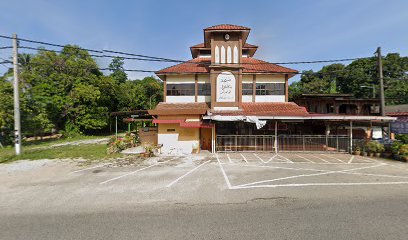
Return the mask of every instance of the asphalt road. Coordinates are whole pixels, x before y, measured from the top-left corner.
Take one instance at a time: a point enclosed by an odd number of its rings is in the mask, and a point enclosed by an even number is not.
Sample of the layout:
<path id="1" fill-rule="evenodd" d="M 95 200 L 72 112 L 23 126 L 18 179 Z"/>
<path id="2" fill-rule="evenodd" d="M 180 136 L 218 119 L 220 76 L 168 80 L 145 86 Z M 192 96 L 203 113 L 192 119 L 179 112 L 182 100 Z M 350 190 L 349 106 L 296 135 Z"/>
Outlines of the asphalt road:
<path id="1" fill-rule="evenodd" d="M 301 155 L 308 160 L 287 155 L 275 157 L 260 154 L 255 156 L 245 154 L 245 159 L 237 161 L 239 155 L 206 156 L 201 158 L 181 157 L 170 157 L 155 159 L 133 166 L 109 167 L 96 165 L 80 168 L 74 161 L 43 161 L 21 162 L 0 166 L 0 239 L 202 239 L 408 239 L 408 168 L 406 164 L 360 158 L 352 159 L 347 155 Z"/>
<path id="2" fill-rule="evenodd" d="M 407 197 L 389 197 L 384 199 L 349 200 L 308 202 L 289 199 L 262 199 L 243 204 L 233 204 L 186 206 L 160 206 L 131 209 L 124 209 L 113 211 L 65 213 L 21 214 L 1 217 L 0 224 L 1 239 L 148 239 L 326 239 L 406 239 L 408 235 L 408 214 Z"/>

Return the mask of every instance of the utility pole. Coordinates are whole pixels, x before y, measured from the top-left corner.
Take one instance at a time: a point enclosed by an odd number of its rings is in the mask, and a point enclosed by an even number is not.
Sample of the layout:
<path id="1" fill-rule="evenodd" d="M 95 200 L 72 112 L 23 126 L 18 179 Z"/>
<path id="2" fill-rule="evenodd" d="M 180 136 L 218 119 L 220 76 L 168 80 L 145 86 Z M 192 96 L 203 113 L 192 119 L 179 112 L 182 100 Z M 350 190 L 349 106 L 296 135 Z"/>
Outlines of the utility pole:
<path id="1" fill-rule="evenodd" d="M 383 77 L 382 60 L 381 51 L 381 47 L 378 47 L 376 52 L 377 54 L 377 60 L 379 76 L 380 88 L 380 103 L 381 101 L 380 110 L 381 116 L 385 116 L 385 105 L 384 88 Z"/>
<path id="2" fill-rule="evenodd" d="M 15 149 L 16 155 L 20 155 L 21 153 L 21 127 L 20 114 L 19 93 L 19 87 L 18 66 L 18 50 L 17 35 L 13 33 L 13 66 L 14 80 L 13 85 L 14 89 L 13 94 L 14 92 L 14 122 L 15 144 Z"/>

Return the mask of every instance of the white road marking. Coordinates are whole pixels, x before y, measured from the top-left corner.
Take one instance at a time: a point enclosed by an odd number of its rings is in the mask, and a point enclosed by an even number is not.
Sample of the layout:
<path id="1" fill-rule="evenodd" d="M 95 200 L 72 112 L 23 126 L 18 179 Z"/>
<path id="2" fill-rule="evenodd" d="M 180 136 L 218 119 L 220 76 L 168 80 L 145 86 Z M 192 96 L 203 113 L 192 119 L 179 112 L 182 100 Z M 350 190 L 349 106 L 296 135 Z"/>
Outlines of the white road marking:
<path id="1" fill-rule="evenodd" d="M 253 155 L 259 159 L 264 163 L 267 163 L 265 161 L 256 154 L 254 153 Z"/>
<path id="2" fill-rule="evenodd" d="M 74 171 L 69 173 L 70 174 L 76 173 L 84 171 L 93 169 L 103 167 L 111 164 L 113 163 L 106 163 L 108 164 L 103 164 L 87 168 Z"/>
<path id="3" fill-rule="evenodd" d="M 369 176 L 383 177 L 396 178 L 408 178 L 408 176 L 404 176 L 390 175 L 378 174 L 364 173 L 354 172 L 356 173 L 350 172 L 344 172 L 344 174 L 360 175 Z"/>
<path id="4" fill-rule="evenodd" d="M 212 160 L 209 160 L 197 166 L 189 171 L 185 174 L 176 179 L 167 185 L 166 187 L 170 187 L 174 184 L 178 182 L 180 180 L 187 176 L 202 166 L 206 164 Z"/>
<path id="5" fill-rule="evenodd" d="M 168 162 L 172 160 L 175 160 L 173 159 L 175 158 L 171 159 L 161 162 L 158 162 L 154 164 L 137 170 L 132 172 L 127 173 L 123 175 L 110 179 L 107 180 L 100 183 L 100 184 L 104 184 L 121 178 L 134 174 L 141 171 L 158 165 L 164 163 Z"/>
<path id="6" fill-rule="evenodd" d="M 277 154 L 280 158 L 284 158 L 282 159 L 286 161 L 289 163 L 293 163 L 294 162 L 285 157 L 281 155 Z"/>
<path id="7" fill-rule="evenodd" d="M 313 157 L 314 157 L 323 161 L 327 163 L 328 163 L 330 162 L 326 160 L 322 158 L 321 158 L 318 156 L 313 155 Z"/>
<path id="8" fill-rule="evenodd" d="M 350 160 L 348 162 L 349 165 L 353 160 L 355 156 L 353 156 L 355 155 L 351 156 Z"/>
<path id="9" fill-rule="evenodd" d="M 279 155 L 276 154 L 273 156 L 267 161 L 265 162 L 267 163 L 271 161 L 276 157 Z"/>
<path id="10" fill-rule="evenodd" d="M 232 161 L 228 153 L 227 156 L 227 157 L 230 163 L 232 163 Z"/>
<path id="11" fill-rule="evenodd" d="M 387 166 L 390 166 L 395 168 L 400 169 L 407 171 L 408 169 L 408 168 L 403 168 L 405 167 L 398 166 L 394 164 L 387 163 Z"/>
<path id="12" fill-rule="evenodd" d="M 295 156 L 299 157 L 308 161 L 309 162 L 314 163 L 316 163 L 312 161 L 307 158 L 304 157 L 299 155 L 295 154 Z"/>
<path id="13" fill-rule="evenodd" d="M 295 168 L 283 167 L 277 166 L 261 165 L 245 164 L 240 166 L 250 167 L 254 167 L 267 168 L 282 169 L 289 170 L 306 171 L 312 171 L 323 172 L 327 172 L 327 170 L 316 169 L 306 168 Z"/>
<path id="14" fill-rule="evenodd" d="M 240 154 L 246 163 L 248 163 L 248 162 L 245 156 L 241 153 Z"/>
<path id="15" fill-rule="evenodd" d="M 285 177 L 268 180 L 259 181 L 245 184 L 239 185 L 237 186 L 239 187 L 244 186 L 248 186 L 257 184 L 261 183 L 272 182 L 283 180 L 296 178 L 303 177 L 316 176 L 328 174 L 340 173 L 347 172 L 351 171 L 364 169 L 382 166 L 386 164 L 377 164 L 379 165 L 375 165 L 357 168 L 350 169 L 346 170 L 334 171 L 325 171 L 320 173 L 308 174 L 304 174 L 292 176 Z"/>
<path id="16" fill-rule="evenodd" d="M 295 184 L 290 184 L 270 185 L 265 185 L 245 186 L 243 187 L 239 186 L 235 186 L 231 189 L 240 189 L 261 188 L 266 188 L 287 187 L 297 187 L 318 186 L 344 186 L 373 185 L 393 185 L 408 184 L 408 182 L 362 182 L 358 183 L 315 183 Z"/>
<path id="17" fill-rule="evenodd" d="M 226 174 L 224 169 L 223 168 L 218 156 L 218 154 L 216 154 L 216 157 L 219 164 L 220 169 L 224 177 L 226 183 L 229 189 L 233 188 L 232 187 L 230 182 Z"/>
<path id="18" fill-rule="evenodd" d="M 346 163 L 344 161 L 338 158 L 331 156 L 328 154 L 322 154 L 322 156 L 330 157 L 330 158 L 334 159 L 343 163 Z"/>
<path id="19" fill-rule="evenodd" d="M 367 157 L 361 156 L 360 155 L 361 160 L 364 160 L 366 162 L 371 162 L 369 163 L 377 162 L 379 162 L 374 159 L 371 159 Z"/>

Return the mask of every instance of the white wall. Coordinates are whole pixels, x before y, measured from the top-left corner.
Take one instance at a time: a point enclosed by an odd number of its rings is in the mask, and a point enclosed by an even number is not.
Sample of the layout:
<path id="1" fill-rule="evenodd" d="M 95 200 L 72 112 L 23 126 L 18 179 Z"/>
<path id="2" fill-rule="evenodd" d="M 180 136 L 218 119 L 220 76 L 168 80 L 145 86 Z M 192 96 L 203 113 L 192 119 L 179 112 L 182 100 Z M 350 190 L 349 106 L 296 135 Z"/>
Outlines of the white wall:
<path id="1" fill-rule="evenodd" d="M 211 96 L 197 96 L 197 102 L 211 102 Z"/>
<path id="2" fill-rule="evenodd" d="M 255 102 L 285 102 L 285 95 L 258 95 L 256 96 L 255 97 Z"/>
<path id="3" fill-rule="evenodd" d="M 242 95 L 242 102 L 252 102 L 252 95 Z"/>
<path id="4" fill-rule="evenodd" d="M 199 145 L 199 140 L 185 141 L 178 141 L 179 134 L 178 133 L 174 134 L 158 134 L 158 144 L 163 144 L 161 151 L 164 154 L 189 154 L 192 152 L 193 146 L 195 143 L 198 147 Z"/>
<path id="5" fill-rule="evenodd" d="M 253 81 L 253 75 L 242 75 L 242 82 L 245 83 L 252 83 Z"/>
<path id="6" fill-rule="evenodd" d="M 198 76 L 198 83 L 210 83 L 210 75 L 208 74 L 200 74 L 196 75 Z"/>
<path id="7" fill-rule="evenodd" d="M 270 82 L 277 83 L 285 83 L 285 76 L 283 75 L 257 75 L 256 78 L 256 82 L 259 83 L 266 83 Z"/>
<path id="8" fill-rule="evenodd" d="M 167 84 L 188 83 L 195 83 L 195 76 L 193 75 L 167 75 L 166 78 L 166 82 Z"/>
<path id="9" fill-rule="evenodd" d="M 171 103 L 188 103 L 195 102 L 195 96 L 166 96 L 166 102 Z"/>

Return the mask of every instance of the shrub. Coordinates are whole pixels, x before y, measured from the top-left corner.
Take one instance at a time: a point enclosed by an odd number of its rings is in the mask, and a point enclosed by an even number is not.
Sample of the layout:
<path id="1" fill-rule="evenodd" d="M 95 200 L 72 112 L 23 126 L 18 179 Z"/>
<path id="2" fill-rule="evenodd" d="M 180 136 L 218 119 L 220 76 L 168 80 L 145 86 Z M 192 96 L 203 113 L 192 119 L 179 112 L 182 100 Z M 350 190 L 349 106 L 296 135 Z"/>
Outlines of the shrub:
<path id="1" fill-rule="evenodd" d="M 398 155 L 400 153 L 400 149 L 403 144 L 402 143 L 398 141 L 394 141 L 391 146 L 391 150 L 394 155 Z"/>
<path id="2" fill-rule="evenodd" d="M 115 136 L 111 137 L 108 143 L 107 153 L 109 154 L 118 153 L 128 148 L 130 148 L 136 146 L 135 140 L 136 138 L 134 134 L 126 133 L 126 135 L 122 138 L 116 138 Z"/>
<path id="3" fill-rule="evenodd" d="M 367 148 L 369 152 L 374 153 L 381 153 L 385 151 L 385 149 L 384 145 L 376 141 L 371 141 L 366 144 L 366 148 Z"/>
<path id="4" fill-rule="evenodd" d="M 395 138 L 400 141 L 404 144 L 408 144 L 408 134 L 396 134 Z"/>
<path id="5" fill-rule="evenodd" d="M 408 154 L 408 144 L 405 144 L 401 145 L 401 146 L 399 150 L 399 154 L 405 156 L 407 156 Z"/>
<path id="6" fill-rule="evenodd" d="M 377 150 L 377 142 L 373 141 L 368 142 L 366 145 L 366 149 L 369 151 L 367 152 L 375 153 Z"/>
<path id="7" fill-rule="evenodd" d="M 384 144 L 378 143 L 376 151 L 377 153 L 381 153 L 385 151 L 385 149 Z"/>

